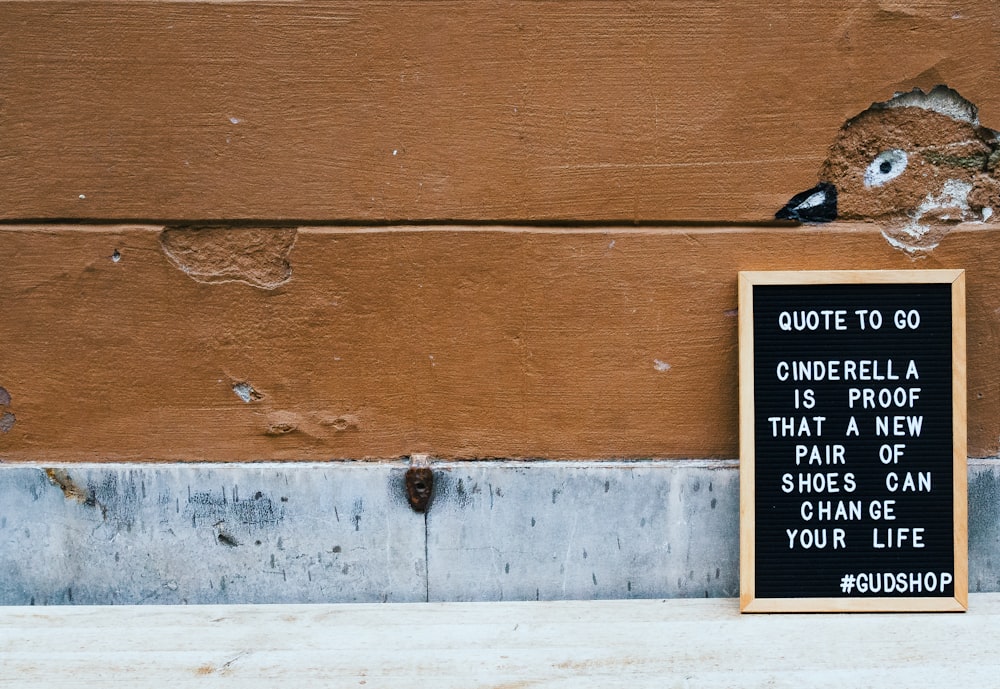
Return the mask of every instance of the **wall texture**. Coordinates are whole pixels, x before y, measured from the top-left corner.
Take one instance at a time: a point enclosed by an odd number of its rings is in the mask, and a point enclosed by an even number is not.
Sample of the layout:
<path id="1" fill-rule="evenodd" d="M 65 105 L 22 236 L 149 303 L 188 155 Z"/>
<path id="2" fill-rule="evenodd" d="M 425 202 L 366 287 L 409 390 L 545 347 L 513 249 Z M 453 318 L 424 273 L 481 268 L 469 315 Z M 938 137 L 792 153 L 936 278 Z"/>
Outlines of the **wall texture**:
<path id="1" fill-rule="evenodd" d="M 3 72 L 0 175 L 6 182 L 0 218 L 248 219 L 665 221 L 761 222 L 769 220 L 791 192 L 810 187 L 832 137 L 846 119 L 896 92 L 947 84 L 980 107 L 983 123 L 1000 123 L 998 18 L 992 0 L 969 0 L 958 5 L 931 0 L 858 0 L 848 3 L 798 2 L 535 2 L 508 0 L 486 4 L 461 2 L 111 2 L 104 0 L 5 2 L 0 3 L 0 68 Z"/>
<path id="2" fill-rule="evenodd" d="M 860 221 L 807 228 L 772 220 L 791 195 L 814 184 L 844 121 L 900 91 L 946 84 L 977 105 L 982 123 L 1000 127 L 1000 21 L 993 1 L 721 2 L 195 2 L 0 0 L 0 555 L 2 603 L 446 600 L 735 595 L 737 492 L 736 274 L 739 270 L 965 268 L 968 282 L 970 518 L 972 588 L 996 591 L 996 456 L 1000 447 L 998 224 L 946 221 L 951 231 L 927 251 L 900 250 L 877 223 Z M 439 491 L 426 517 L 410 512 L 400 491 L 405 458 L 420 452 L 433 456 Z"/>
<path id="3" fill-rule="evenodd" d="M 734 597 L 739 590 L 738 467 L 735 461 L 676 460 L 655 462 L 487 462 L 433 463 L 437 493 L 424 516 L 408 508 L 403 485 L 404 463 L 367 463 L 0 466 L 0 605 L 113 604 L 536 600 L 701 597 Z M 977 459 L 969 468 L 969 590 L 1000 591 L 1000 462 Z"/>
<path id="4" fill-rule="evenodd" d="M 5 299 L 0 315 L 0 386 L 6 391 L 8 424 L 0 437 L 0 456 L 11 461 L 222 461 L 392 459 L 425 452 L 442 459 L 733 458 L 737 457 L 737 271 L 746 269 L 965 268 L 968 276 L 969 452 L 975 457 L 994 456 L 1000 436 L 1000 374 L 995 365 L 1000 325 L 1000 229 L 970 222 L 952 231 L 931 254 L 918 259 L 892 247 L 874 225 L 837 223 L 819 228 L 580 228 L 480 227 L 302 228 L 295 232 L 233 230 L 208 232 L 212 250 L 193 250 L 202 239 L 156 226 L 0 226 L 0 251 L 11 259 L 0 277 Z M 282 283 L 268 289 L 252 283 L 274 279 Z"/>

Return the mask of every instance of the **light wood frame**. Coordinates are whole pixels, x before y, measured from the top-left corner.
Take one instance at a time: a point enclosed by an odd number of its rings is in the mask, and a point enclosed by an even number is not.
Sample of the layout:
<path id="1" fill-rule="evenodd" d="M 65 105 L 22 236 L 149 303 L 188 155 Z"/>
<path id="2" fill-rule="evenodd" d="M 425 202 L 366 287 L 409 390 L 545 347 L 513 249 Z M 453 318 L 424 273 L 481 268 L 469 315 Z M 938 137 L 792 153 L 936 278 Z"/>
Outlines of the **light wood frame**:
<path id="1" fill-rule="evenodd" d="M 739 273 L 739 378 L 740 400 L 740 610 L 745 613 L 784 612 L 818 612 L 965 611 L 968 607 L 967 463 L 966 352 L 966 334 L 965 271 L 960 269 L 930 270 L 743 271 Z M 906 284 L 929 283 L 951 283 L 952 340 L 954 597 L 791 598 L 757 598 L 755 562 L 755 434 L 753 288 L 757 285 L 882 284 Z"/>

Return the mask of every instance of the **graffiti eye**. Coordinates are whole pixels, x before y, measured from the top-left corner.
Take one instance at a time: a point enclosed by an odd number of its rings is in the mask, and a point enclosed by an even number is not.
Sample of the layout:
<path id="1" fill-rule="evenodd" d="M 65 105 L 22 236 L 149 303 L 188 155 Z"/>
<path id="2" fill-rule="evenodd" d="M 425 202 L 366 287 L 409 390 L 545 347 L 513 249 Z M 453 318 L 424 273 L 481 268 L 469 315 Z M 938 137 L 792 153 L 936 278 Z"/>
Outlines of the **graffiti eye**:
<path id="1" fill-rule="evenodd" d="M 878 154 L 869 165 L 864 174 L 864 185 L 869 188 L 874 187 L 880 187 L 900 175 L 906 169 L 908 160 L 906 152 L 900 149 L 892 149 Z"/>

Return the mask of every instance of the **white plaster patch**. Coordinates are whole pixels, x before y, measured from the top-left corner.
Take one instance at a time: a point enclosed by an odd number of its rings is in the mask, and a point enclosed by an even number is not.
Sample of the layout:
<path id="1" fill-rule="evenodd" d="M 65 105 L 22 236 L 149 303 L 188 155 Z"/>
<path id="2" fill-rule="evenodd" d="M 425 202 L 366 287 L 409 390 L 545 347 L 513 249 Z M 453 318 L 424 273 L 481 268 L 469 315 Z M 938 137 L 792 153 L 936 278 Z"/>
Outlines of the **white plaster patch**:
<path id="1" fill-rule="evenodd" d="M 664 372 L 668 371 L 673 367 L 667 362 L 663 361 L 659 359 L 654 359 L 653 361 L 655 369 L 660 372 Z"/>
<path id="2" fill-rule="evenodd" d="M 923 250 L 931 250 L 937 247 L 938 243 L 933 243 L 926 246 L 915 246 L 902 241 L 894 237 L 885 230 L 882 230 L 882 234 L 884 238 L 889 244 L 895 248 L 910 254 L 914 254 Z"/>
<path id="3" fill-rule="evenodd" d="M 939 242 L 930 243 L 924 239 L 932 229 L 931 221 L 959 222 L 977 219 L 968 202 L 968 196 L 973 187 L 971 183 L 955 179 L 949 179 L 944 183 L 939 194 L 928 193 L 925 197 L 909 216 L 909 220 L 901 227 L 883 230 L 883 235 L 888 242 L 895 247 L 911 253 L 935 249 Z"/>
<path id="4" fill-rule="evenodd" d="M 961 96 L 958 92 L 940 84 L 926 94 L 918 87 L 909 92 L 896 93 L 889 101 L 873 104 L 873 108 L 886 109 L 904 107 L 917 107 L 939 113 L 954 119 L 967 122 L 975 126 L 979 126 L 978 108 L 972 103 Z"/>
<path id="5" fill-rule="evenodd" d="M 968 203 L 968 196 L 974 187 L 970 182 L 954 179 L 949 179 L 944 184 L 940 193 L 936 196 L 928 194 L 915 211 L 916 220 L 932 211 L 949 210 L 955 210 L 954 214 L 937 215 L 943 220 L 969 220 L 972 212 Z"/>

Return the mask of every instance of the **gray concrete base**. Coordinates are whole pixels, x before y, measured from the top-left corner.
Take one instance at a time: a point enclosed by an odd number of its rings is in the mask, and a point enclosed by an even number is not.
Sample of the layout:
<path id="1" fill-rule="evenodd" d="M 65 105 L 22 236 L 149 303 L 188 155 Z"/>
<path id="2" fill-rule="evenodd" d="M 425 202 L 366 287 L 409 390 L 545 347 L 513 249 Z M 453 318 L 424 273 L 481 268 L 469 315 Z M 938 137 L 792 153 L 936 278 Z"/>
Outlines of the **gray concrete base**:
<path id="1" fill-rule="evenodd" d="M 95 465 L 37 466 L 0 464 L 0 604 L 275 603 L 539 600 L 698 597 L 728 597 L 738 595 L 738 466 L 736 461 L 643 462 L 483 462 L 434 464 L 435 496 L 427 514 L 413 513 L 405 499 L 404 463 Z M 1000 591 L 1000 460 L 969 461 L 970 591 Z"/>

